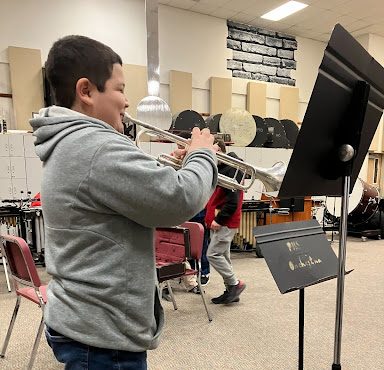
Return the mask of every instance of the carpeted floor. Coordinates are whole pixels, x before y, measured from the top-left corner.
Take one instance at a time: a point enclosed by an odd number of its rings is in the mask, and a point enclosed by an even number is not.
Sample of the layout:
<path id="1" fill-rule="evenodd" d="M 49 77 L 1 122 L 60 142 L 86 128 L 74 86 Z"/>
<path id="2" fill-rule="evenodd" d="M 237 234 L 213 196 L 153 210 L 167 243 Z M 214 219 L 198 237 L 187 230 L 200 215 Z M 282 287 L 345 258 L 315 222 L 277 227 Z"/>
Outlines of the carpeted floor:
<path id="1" fill-rule="evenodd" d="M 247 287 L 239 302 L 231 305 L 208 305 L 214 320 L 209 324 L 200 296 L 185 292 L 177 283 L 174 288 L 179 309 L 175 312 L 171 302 L 163 301 L 166 314 L 166 325 L 159 348 L 148 353 L 149 370 L 219 370 L 292 370 L 298 368 L 298 291 L 281 295 L 264 260 L 257 258 L 252 252 L 233 253 L 233 264 L 238 277 L 246 281 Z M 384 241 L 370 240 L 363 242 L 357 238 L 348 238 L 347 251 L 347 268 L 355 270 L 346 277 L 342 340 L 341 345 L 341 362 L 343 370 L 384 370 L 384 357 L 382 351 L 384 343 Z M 331 369 L 333 361 L 335 320 L 336 279 L 305 288 L 305 351 L 304 369 L 311 370 Z M 6 356 L 0 360 L 0 369 L 7 370 L 24 369 L 28 361 L 33 340 L 40 318 L 40 312 L 37 306 L 23 301 Z M 7 293 L 4 272 L 0 270 L 0 344 L 4 339 L 15 301 L 14 293 Z M 50 370 L 63 369 L 56 361 L 43 337 L 34 369 Z M 206 287 L 207 300 L 222 293 L 223 287 L 217 274 L 212 271 L 210 284 Z M 38 270 L 43 280 L 49 278 L 42 267 Z M 333 245 L 336 254 L 338 246 L 336 241 Z"/>

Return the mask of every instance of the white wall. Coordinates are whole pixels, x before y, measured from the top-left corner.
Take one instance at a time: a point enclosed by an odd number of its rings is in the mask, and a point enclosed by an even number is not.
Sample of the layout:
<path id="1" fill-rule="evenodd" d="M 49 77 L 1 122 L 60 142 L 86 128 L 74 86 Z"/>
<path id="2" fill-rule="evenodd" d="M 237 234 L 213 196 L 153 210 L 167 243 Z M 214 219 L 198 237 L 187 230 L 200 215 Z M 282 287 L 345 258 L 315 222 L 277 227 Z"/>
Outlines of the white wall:
<path id="1" fill-rule="evenodd" d="M 63 36 L 70 34 L 80 34 L 94 38 L 111 46 L 122 58 L 124 63 L 146 65 L 146 37 L 144 0 L 57 0 L 53 1 L 41 0 L 1 0 L 0 27 L 0 62 L 8 62 L 7 46 L 15 46 L 42 49 L 42 64 L 46 59 L 49 49 L 54 41 Z M 169 70 L 178 70 L 192 73 L 193 95 L 193 109 L 202 112 L 209 112 L 209 80 L 210 76 L 223 77 L 231 77 L 231 73 L 226 68 L 226 60 L 231 57 L 232 51 L 226 47 L 227 28 L 226 20 L 165 6 L 159 5 L 159 47 L 161 80 L 162 86 L 161 95 L 165 100 L 168 95 Z M 321 59 L 325 44 L 308 39 L 298 38 L 298 49 L 295 53 L 298 69 L 295 74 L 300 91 L 301 115 L 304 113 Z M 234 94 L 233 101 L 234 107 L 245 108 L 246 80 L 234 79 Z M 268 98 L 273 100 L 267 103 L 268 116 L 278 117 L 278 96 L 275 84 L 268 84 Z"/>
<path id="2" fill-rule="evenodd" d="M 63 36 L 71 34 L 79 34 L 91 37 L 107 44 L 120 54 L 126 63 L 146 65 L 146 43 L 144 1 L 140 0 L 57 0 L 53 1 L 45 0 L 24 0 L 20 1 L 8 0 L 1 0 L 0 25 L 0 61 L 8 61 L 6 50 L 8 46 L 16 46 L 41 49 L 43 62 L 45 61 L 49 50 L 53 42 Z"/>

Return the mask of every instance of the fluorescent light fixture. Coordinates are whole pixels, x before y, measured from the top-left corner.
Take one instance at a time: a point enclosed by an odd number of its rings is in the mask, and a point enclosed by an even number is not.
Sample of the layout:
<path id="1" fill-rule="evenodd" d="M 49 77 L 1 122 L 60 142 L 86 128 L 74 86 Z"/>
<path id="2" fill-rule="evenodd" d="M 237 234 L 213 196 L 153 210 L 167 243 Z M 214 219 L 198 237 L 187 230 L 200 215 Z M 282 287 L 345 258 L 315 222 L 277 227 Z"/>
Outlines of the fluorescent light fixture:
<path id="1" fill-rule="evenodd" d="M 299 11 L 308 6 L 309 5 L 296 1 L 288 1 L 288 2 L 273 10 L 261 16 L 261 18 L 268 19 L 268 20 L 277 21 L 282 19 L 298 11 Z"/>

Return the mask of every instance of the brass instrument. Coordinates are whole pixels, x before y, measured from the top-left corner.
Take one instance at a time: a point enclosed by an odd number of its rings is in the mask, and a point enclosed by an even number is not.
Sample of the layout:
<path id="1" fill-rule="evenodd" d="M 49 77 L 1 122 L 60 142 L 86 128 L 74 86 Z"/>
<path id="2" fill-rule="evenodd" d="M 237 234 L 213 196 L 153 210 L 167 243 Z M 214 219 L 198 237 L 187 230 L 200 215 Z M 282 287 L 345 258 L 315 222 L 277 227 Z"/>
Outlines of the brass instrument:
<path id="1" fill-rule="evenodd" d="M 247 191 L 253 184 L 256 179 L 260 180 L 263 184 L 267 192 L 274 192 L 279 190 L 286 170 L 286 165 L 282 162 L 277 162 L 270 168 L 260 168 L 247 163 L 217 151 L 216 155 L 218 162 L 225 164 L 235 169 L 234 177 L 228 177 L 218 173 L 218 185 L 233 190 L 238 190 Z M 140 148 L 140 135 L 145 134 L 154 135 L 175 143 L 184 147 L 189 146 L 189 140 L 158 128 L 148 123 L 132 118 L 126 113 L 123 121 L 126 122 L 130 121 L 142 128 L 136 137 L 136 145 Z M 171 166 L 176 169 L 182 168 L 182 161 L 168 154 L 162 154 L 155 159 L 162 164 Z M 241 180 L 237 182 L 237 176 L 241 173 Z"/>

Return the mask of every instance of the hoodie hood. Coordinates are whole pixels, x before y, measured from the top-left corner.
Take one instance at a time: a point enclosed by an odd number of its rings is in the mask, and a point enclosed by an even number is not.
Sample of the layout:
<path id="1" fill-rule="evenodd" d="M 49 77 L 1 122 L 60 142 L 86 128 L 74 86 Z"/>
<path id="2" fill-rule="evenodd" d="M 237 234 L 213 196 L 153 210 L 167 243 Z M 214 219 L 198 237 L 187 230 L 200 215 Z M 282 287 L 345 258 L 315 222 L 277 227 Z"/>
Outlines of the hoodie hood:
<path id="1" fill-rule="evenodd" d="M 111 126 L 102 121 L 85 115 L 67 108 L 56 106 L 52 106 L 47 108 L 42 108 L 39 112 L 39 116 L 29 121 L 33 129 L 33 135 L 36 136 L 35 147 L 36 153 L 43 162 L 47 161 L 55 147 L 63 138 L 72 133 L 96 125 L 108 131 L 116 131 Z"/>

